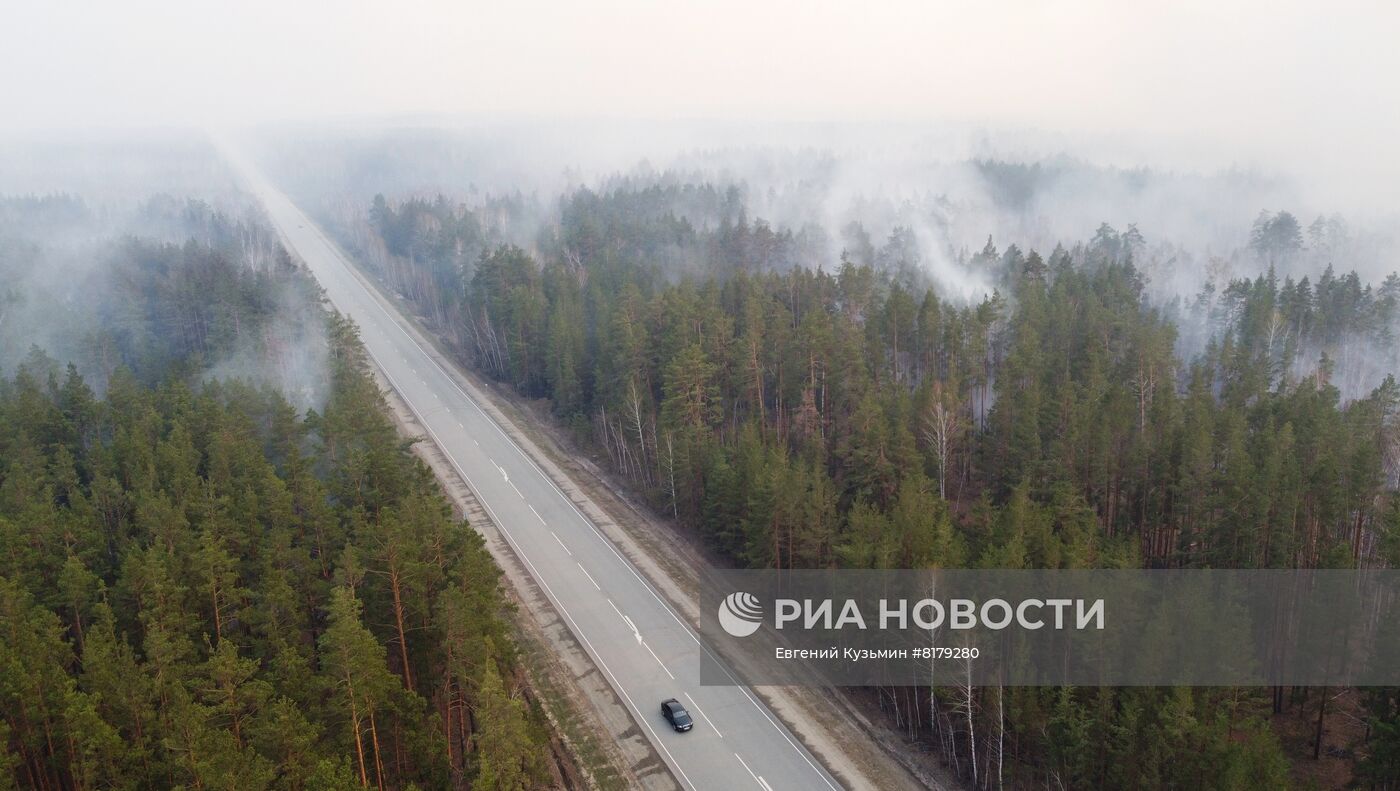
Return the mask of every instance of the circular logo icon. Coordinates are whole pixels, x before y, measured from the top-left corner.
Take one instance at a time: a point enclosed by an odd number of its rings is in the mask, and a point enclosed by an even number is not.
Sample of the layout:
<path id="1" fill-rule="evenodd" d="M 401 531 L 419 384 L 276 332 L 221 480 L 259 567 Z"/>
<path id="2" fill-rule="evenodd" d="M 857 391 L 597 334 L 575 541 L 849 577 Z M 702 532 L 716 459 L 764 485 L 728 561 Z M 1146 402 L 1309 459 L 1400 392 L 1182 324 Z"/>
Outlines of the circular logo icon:
<path id="1" fill-rule="evenodd" d="M 735 592 L 724 598 L 719 606 L 718 615 L 721 626 L 730 635 L 736 637 L 746 637 L 754 633 L 761 625 L 763 612 L 761 602 L 754 596 L 746 592 Z"/>

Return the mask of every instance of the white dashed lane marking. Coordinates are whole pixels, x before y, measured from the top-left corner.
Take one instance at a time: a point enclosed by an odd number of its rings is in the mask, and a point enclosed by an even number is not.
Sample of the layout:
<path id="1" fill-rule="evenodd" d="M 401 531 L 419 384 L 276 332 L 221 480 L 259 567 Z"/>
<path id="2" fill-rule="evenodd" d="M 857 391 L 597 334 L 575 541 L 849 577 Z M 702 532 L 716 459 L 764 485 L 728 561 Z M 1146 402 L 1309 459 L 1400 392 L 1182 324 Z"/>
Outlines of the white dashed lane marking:
<path id="1" fill-rule="evenodd" d="M 720 738 L 723 738 L 723 735 L 710 719 L 700 708 L 695 702 L 693 698 L 687 693 L 683 693 L 684 695 L 690 703 L 693 710 L 703 718 Z"/>
<path id="2" fill-rule="evenodd" d="M 550 531 L 552 535 L 561 548 L 572 558 L 572 553 L 559 537 L 559 536 L 552 531 Z"/>

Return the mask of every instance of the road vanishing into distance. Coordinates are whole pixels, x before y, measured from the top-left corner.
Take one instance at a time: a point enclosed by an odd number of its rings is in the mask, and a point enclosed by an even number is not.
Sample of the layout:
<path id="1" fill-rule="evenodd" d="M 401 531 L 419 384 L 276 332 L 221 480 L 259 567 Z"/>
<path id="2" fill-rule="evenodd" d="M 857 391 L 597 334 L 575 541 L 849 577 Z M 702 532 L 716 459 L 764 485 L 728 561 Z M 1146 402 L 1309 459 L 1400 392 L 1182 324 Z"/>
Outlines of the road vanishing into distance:
<path id="1" fill-rule="evenodd" d="M 703 791 L 840 789 L 838 784 L 749 688 L 699 685 L 701 645 L 699 637 L 597 528 L 509 436 L 406 331 L 403 317 L 358 275 L 335 244 L 282 193 L 243 161 L 241 170 L 292 251 L 304 261 L 336 308 L 354 320 L 370 356 L 468 485 L 526 567 L 620 697 L 682 787 Z M 688 733 L 674 733 L 660 714 L 660 702 L 675 697 L 691 712 L 696 726 Z"/>

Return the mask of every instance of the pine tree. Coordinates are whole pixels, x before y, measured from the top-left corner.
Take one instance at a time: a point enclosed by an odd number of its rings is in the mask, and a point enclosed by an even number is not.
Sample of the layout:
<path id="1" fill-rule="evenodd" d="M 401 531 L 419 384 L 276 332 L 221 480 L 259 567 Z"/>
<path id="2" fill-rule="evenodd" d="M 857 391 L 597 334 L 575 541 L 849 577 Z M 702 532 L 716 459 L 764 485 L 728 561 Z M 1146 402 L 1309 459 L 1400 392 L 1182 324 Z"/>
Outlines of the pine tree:
<path id="1" fill-rule="evenodd" d="M 319 640 L 323 661 L 323 681 L 346 722 L 346 743 L 351 749 L 362 785 L 384 788 L 384 759 L 377 720 L 390 705 L 394 690 L 401 685 L 385 667 L 384 649 L 360 621 L 362 605 L 349 587 L 338 587 L 334 591 L 327 615 L 327 628 Z"/>
<path id="2" fill-rule="evenodd" d="M 540 777 L 538 757 L 526 728 L 526 720 L 522 703 L 504 689 L 499 674 L 491 663 L 487 663 L 482 674 L 475 713 L 484 725 L 478 744 L 478 770 L 474 786 L 492 791 L 524 791 L 538 785 Z"/>

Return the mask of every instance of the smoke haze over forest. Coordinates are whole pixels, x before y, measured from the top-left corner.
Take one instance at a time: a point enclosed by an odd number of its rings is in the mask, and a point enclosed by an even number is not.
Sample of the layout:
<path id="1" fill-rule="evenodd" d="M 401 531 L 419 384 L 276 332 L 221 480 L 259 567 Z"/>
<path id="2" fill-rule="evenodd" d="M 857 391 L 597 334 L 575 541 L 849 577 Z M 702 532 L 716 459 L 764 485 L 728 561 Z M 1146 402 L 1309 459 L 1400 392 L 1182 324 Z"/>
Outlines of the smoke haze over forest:
<path id="1" fill-rule="evenodd" d="M 1400 688 L 1026 687 L 961 683 L 820 690 L 822 709 L 782 697 L 717 698 L 690 681 L 689 592 L 712 569 L 1399 569 L 1400 557 L 1400 4 L 1378 0 L 1190 0 L 1152 5 L 1106 0 L 713 0 L 709 2 L 132 0 L 125 2 L 8 2 L 0 19 L 0 790 L 139 787 L 531 789 L 642 786 L 673 770 L 680 787 L 811 787 L 809 769 L 855 788 L 900 788 L 877 763 L 965 788 L 1400 788 Z M 699 714 L 687 742 L 642 720 L 660 691 Z M 1378 606 L 1367 630 L 1396 623 Z"/>
<path id="2" fill-rule="evenodd" d="M 1399 72 L 1400 10 L 1375 0 L 1213 3 L 1196 0 L 1148 9 L 1100 0 L 1047 4 L 1020 1 L 998 4 L 719 2 L 700 8 L 619 0 L 578 5 L 541 0 L 516 4 L 465 4 L 431 0 L 386 4 L 357 0 L 335 8 L 263 0 L 229 5 L 141 0 L 122 4 L 14 4 L 0 29 L 0 94 L 5 95 L 7 131 L 102 126 L 218 125 L 366 117 L 708 119 L 970 123 L 980 128 L 1046 130 L 1124 165 L 1184 166 L 1203 169 L 1287 166 L 1336 204 L 1348 197 L 1382 201 L 1398 172 L 1391 142 L 1400 136 L 1400 105 L 1386 99 L 1386 77 Z"/>
<path id="3" fill-rule="evenodd" d="M 1193 295 L 1212 256 L 1229 262 L 1261 211 L 1346 218 L 1359 254 L 1344 265 L 1375 281 L 1392 271 L 1400 209 L 1392 186 L 1400 176 L 1400 104 L 1385 99 L 1386 75 L 1400 73 L 1400 11 L 1379 2 L 1183 3 L 1146 11 L 1099 0 L 975 5 L 891 2 L 863 8 L 833 3 L 718 3 L 699 10 L 615 0 L 580 7 L 550 2 L 480 5 L 414 0 L 405 4 L 347 2 L 331 14 L 316 6 L 259 1 L 224 7 L 143 0 L 118 7 L 27 5 L 9 10 L 0 36 L 0 90 L 8 99 L 0 141 L 43 141 L 49 150 L 115 134 L 138 140 L 152 128 L 259 129 L 304 140 L 313 152 L 324 139 L 355 141 L 360 159 L 323 163 L 324 173 L 356 193 L 523 193 L 547 203 L 569 185 L 601 186 L 616 174 L 652 174 L 745 185 L 748 214 L 789 229 L 820 225 L 839 254 L 839 228 L 859 218 L 879 244 L 895 226 L 914 230 L 928 270 L 950 291 L 974 299 L 987 284 L 958 268 L 946 251 L 978 250 L 986 239 L 1040 250 L 1089 238 L 1099 225 L 1136 226 L 1161 259 L 1152 279 L 1159 293 Z M 70 190 L 94 198 L 87 186 L 58 187 L 30 162 L 0 156 L 0 192 Z M 121 163 L 89 151 L 67 165 L 70 174 L 119 169 Z M 1235 276 L 1250 273 L 1248 261 L 1225 267 Z"/>

